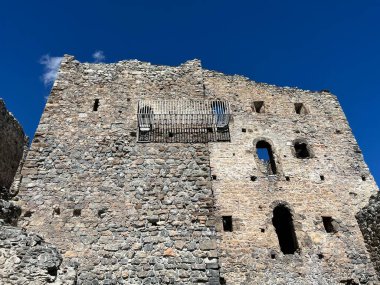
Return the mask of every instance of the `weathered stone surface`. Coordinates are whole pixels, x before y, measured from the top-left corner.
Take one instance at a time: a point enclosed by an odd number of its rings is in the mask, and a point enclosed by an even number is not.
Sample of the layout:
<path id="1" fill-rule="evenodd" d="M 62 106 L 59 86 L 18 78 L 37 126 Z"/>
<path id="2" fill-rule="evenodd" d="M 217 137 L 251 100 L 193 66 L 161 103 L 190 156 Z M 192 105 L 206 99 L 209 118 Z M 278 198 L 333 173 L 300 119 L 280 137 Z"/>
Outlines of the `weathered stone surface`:
<path id="1" fill-rule="evenodd" d="M 380 279 L 380 195 L 378 192 L 377 195 L 372 196 L 367 206 L 362 209 L 356 216 L 365 241 L 373 263 L 379 277 Z"/>
<path id="2" fill-rule="evenodd" d="M 112 64 L 96 64 L 80 63 L 70 56 L 65 56 L 22 171 L 18 205 L 23 209 L 19 225 L 42 236 L 59 250 L 62 256 L 41 254 L 40 259 L 52 265 L 63 257 L 56 279 L 66 281 L 62 268 L 79 284 L 378 284 L 378 279 L 354 215 L 368 203 L 369 197 L 376 192 L 377 187 L 365 163 L 336 97 L 328 92 L 314 92 L 253 82 L 241 76 L 230 76 L 203 69 L 197 60 L 187 62 L 177 67 L 157 66 L 137 61 L 125 61 Z M 137 143 L 137 106 L 140 99 L 170 99 L 225 100 L 230 102 L 234 117 L 229 127 L 231 142 L 195 143 Z M 290 211 L 299 248 L 292 254 L 283 254 L 272 220 L 274 208 L 282 204 Z M 271 145 L 277 173 L 272 174 L 257 156 L 255 144 L 263 139 Z M 300 159 L 294 145 L 307 143 L 311 158 Z M 222 216 L 232 216 L 232 231 L 223 231 Z M 332 217 L 334 232 L 327 233 L 321 217 Z M 258 101 L 264 101 L 263 112 L 258 112 Z M 100 100 L 97 111 L 93 110 L 95 98 Z M 301 102 L 305 108 L 297 114 L 296 108 Z M 18 258 L 11 258 L 11 264 L 18 264 Z"/>
<path id="3" fill-rule="evenodd" d="M 231 144 L 214 143 L 210 145 L 210 162 L 212 173 L 217 178 L 213 181 L 213 189 L 219 216 L 232 216 L 234 231 L 230 232 L 219 231 L 221 240 L 219 261 L 221 274 L 228 284 L 339 284 L 345 280 L 350 280 L 359 284 L 378 284 L 377 279 L 356 220 L 354 215 L 368 203 L 369 197 L 376 192 L 378 188 L 365 163 L 342 110 L 336 97 L 328 92 L 314 92 L 291 88 L 284 88 L 253 82 L 239 76 L 227 76 L 205 70 L 204 75 L 206 95 L 231 100 L 234 111 L 234 122 L 230 125 Z M 285 204 L 291 210 L 299 249 L 295 254 L 284 254 L 280 248 L 277 235 L 272 221 L 274 208 L 280 204 Z M 256 153 L 256 143 L 263 139 L 271 144 L 277 168 L 277 175 L 269 175 Z M 312 157 L 304 159 L 296 158 L 294 144 L 299 139 L 306 140 Z M 322 222 L 322 216 L 330 216 L 340 227 L 336 233 L 327 233 Z M 266 113 L 258 113 L 251 110 L 253 101 L 264 101 Z M 302 115 L 295 112 L 295 103 L 303 103 L 309 113 Z M 221 220 L 218 229 L 222 230 Z"/>
<path id="4" fill-rule="evenodd" d="M 9 189 L 10 189 L 15 176 L 18 169 L 21 170 L 20 164 L 24 161 L 22 159 L 25 153 L 26 155 L 26 150 L 28 139 L 25 135 L 21 126 L 11 113 L 8 112 L 2 99 L 0 99 L 0 170 L 0 198 L 7 198 L 9 195 Z"/>

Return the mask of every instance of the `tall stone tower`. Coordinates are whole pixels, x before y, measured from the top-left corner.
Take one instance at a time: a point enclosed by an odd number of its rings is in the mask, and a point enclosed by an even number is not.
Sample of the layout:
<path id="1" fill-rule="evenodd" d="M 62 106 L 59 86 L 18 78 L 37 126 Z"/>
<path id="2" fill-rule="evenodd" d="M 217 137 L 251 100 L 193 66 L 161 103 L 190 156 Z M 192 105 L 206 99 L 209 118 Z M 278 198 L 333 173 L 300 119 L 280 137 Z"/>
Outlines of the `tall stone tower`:
<path id="1" fill-rule="evenodd" d="M 157 66 L 137 61 L 124 61 L 113 64 L 96 64 L 80 63 L 71 56 L 65 56 L 23 168 L 18 204 L 24 210 L 19 225 L 39 234 L 48 242 L 55 245 L 63 256 L 63 265 L 76 269 L 76 284 L 380 284 L 355 216 L 358 211 L 367 205 L 369 198 L 379 190 L 365 163 L 342 110 L 335 96 L 328 92 L 314 92 L 253 82 L 241 76 L 231 76 L 203 69 L 197 60 L 189 61 L 177 67 Z"/>

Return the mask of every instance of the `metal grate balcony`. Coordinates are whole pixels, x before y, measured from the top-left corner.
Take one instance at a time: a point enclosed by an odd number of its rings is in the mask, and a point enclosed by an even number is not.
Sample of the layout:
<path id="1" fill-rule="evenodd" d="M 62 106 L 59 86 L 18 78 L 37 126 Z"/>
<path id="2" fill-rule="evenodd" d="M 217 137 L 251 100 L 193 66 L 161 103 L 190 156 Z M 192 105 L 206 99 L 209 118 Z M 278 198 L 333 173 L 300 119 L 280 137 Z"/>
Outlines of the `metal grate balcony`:
<path id="1" fill-rule="evenodd" d="M 199 142 L 226 141 L 230 141 L 229 128 L 229 122 L 231 115 L 229 103 L 225 101 L 187 100 L 144 100 L 138 102 L 138 111 L 137 115 L 139 134 L 139 141 L 152 142 Z"/>

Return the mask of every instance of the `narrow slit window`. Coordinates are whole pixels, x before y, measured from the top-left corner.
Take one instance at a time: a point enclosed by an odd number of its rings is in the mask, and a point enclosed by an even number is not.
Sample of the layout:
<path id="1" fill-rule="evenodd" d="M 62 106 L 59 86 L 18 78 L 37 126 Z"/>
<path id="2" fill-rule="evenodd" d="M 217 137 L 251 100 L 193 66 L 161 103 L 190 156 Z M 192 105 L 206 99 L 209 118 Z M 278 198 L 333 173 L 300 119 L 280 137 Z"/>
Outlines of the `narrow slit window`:
<path id="1" fill-rule="evenodd" d="M 99 105 L 99 99 L 95 99 L 93 107 L 93 111 L 98 111 Z"/>
<path id="2" fill-rule="evenodd" d="M 331 218 L 333 217 L 323 216 L 322 219 L 325 230 L 328 233 L 333 233 L 337 232 L 336 227 L 335 229 L 333 222 L 335 221 Z"/>
<path id="3" fill-rule="evenodd" d="M 298 244 L 294 227 L 293 222 L 292 215 L 287 207 L 283 205 L 278 205 L 273 211 L 273 217 L 272 222 L 277 234 L 281 251 L 285 254 L 293 254 L 298 248 Z"/>
<path id="4" fill-rule="evenodd" d="M 253 111 L 257 113 L 265 113 L 264 101 L 254 101 L 252 107 Z"/>
<path id="5" fill-rule="evenodd" d="M 223 230 L 226 232 L 232 232 L 233 230 L 232 220 L 232 216 L 224 216 L 222 217 L 223 223 Z"/>
<path id="6" fill-rule="evenodd" d="M 295 110 L 296 114 L 304 115 L 308 114 L 308 113 L 303 103 L 295 103 L 294 106 L 295 106 Z"/>
<path id="7" fill-rule="evenodd" d="M 269 175 L 273 174 L 273 175 L 277 173 L 277 170 L 271 145 L 268 142 L 264 141 L 258 141 L 256 145 L 256 149 L 257 155 L 262 164 L 265 166 L 266 171 Z"/>
<path id="8" fill-rule="evenodd" d="M 301 159 L 310 158 L 310 152 L 309 152 L 307 144 L 303 142 L 297 142 L 294 144 L 295 154 L 296 157 Z"/>

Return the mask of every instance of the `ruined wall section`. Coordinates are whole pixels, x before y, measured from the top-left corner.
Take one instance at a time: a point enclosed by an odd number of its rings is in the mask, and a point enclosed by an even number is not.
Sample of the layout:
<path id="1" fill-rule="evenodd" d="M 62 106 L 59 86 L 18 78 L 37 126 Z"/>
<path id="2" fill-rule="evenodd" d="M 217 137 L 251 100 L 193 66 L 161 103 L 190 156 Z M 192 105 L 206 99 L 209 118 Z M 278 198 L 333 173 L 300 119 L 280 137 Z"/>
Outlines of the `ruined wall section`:
<path id="1" fill-rule="evenodd" d="M 28 141 L 20 125 L 10 112 L 9 113 L 5 106 L 4 102 L 0 98 L 0 134 L 1 132 L 0 141 L 0 189 L 3 188 L 9 190 L 13 181 L 23 155 L 26 146 Z"/>
<path id="2" fill-rule="evenodd" d="M 77 284 L 116 284 L 178 284 L 219 283 L 216 236 L 213 224 L 214 208 L 210 177 L 209 154 L 207 144 L 142 144 L 136 142 L 137 121 L 136 117 L 138 100 L 143 98 L 160 99 L 203 98 L 202 72 L 198 61 L 188 62 L 178 67 L 162 67 L 136 61 L 122 62 L 114 64 L 81 64 L 67 55 L 63 62 L 34 139 L 23 170 L 24 177 L 20 188 L 21 204 L 24 214 L 20 224 L 26 228 L 37 232 L 49 242 L 57 246 L 63 255 L 63 265 L 78 266 Z M 93 111 L 94 99 L 99 99 L 98 111 Z"/>
<path id="3" fill-rule="evenodd" d="M 58 282 L 57 284 L 74 284 L 76 276 L 74 268 L 64 268 L 60 267 L 62 258 L 55 247 L 47 243 L 40 237 L 33 233 L 27 232 L 23 229 L 17 226 L 18 219 L 21 213 L 21 209 L 11 201 L 16 198 L 17 187 L 11 186 L 15 176 L 18 182 L 21 178 L 20 174 L 28 146 L 28 140 L 24 133 L 22 128 L 15 118 L 6 109 L 3 101 L 0 100 L 0 184 L 1 191 L 0 202 L 0 284 L 42 284 Z M 56 278 L 59 271 L 61 279 Z"/>
<path id="4" fill-rule="evenodd" d="M 372 196 L 369 201 L 368 205 L 361 210 L 356 216 L 361 230 L 363 234 L 365 242 L 366 242 L 367 248 L 370 253 L 372 261 L 380 279 L 380 194 L 378 193 Z"/>
<path id="5" fill-rule="evenodd" d="M 39 236 L 33 233 L 27 232 L 21 228 L 5 224 L 0 219 L 0 276 L 1 284 L 19 285 L 20 284 L 51 284 L 72 285 L 76 284 L 76 275 L 75 268 L 69 267 L 65 268 L 61 267 L 62 257 L 56 247 L 47 243 Z"/>
<path id="6" fill-rule="evenodd" d="M 369 196 L 376 191 L 377 187 L 365 163 L 345 117 L 335 96 L 327 92 L 312 92 L 291 88 L 284 88 L 253 82 L 239 76 L 226 76 L 219 73 L 204 71 L 206 95 L 230 101 L 233 109 L 233 121 L 230 126 L 231 144 L 210 143 L 211 161 L 211 172 L 215 179 L 213 185 L 219 217 L 221 275 L 228 284 L 340 284 L 376 284 L 377 280 L 359 228 L 355 218 L 355 213 L 368 202 Z M 275 229 L 272 222 L 274 208 L 280 204 L 286 205 L 291 212 L 300 249 L 293 255 L 281 252 Z M 263 171 L 256 153 L 256 142 L 263 139 L 270 143 L 273 149 L 278 175 L 269 175 Z M 295 140 L 306 141 L 313 157 L 306 159 L 295 158 L 294 145 Z M 338 229 L 337 233 L 326 233 L 322 221 L 322 216 L 332 216 Z M 233 232 L 223 232 L 222 216 L 232 216 L 233 224 Z M 253 101 L 263 101 L 265 105 L 265 113 L 257 113 L 252 109 Z M 309 112 L 305 115 L 295 114 L 295 103 L 303 103 Z"/>
<path id="7" fill-rule="evenodd" d="M 39 233 L 48 242 L 55 244 L 63 256 L 62 268 L 78 268 L 77 283 L 130 284 L 294 284 L 374 284 L 378 282 L 355 216 L 377 189 L 335 96 L 327 92 L 312 92 L 257 83 L 239 76 L 229 76 L 201 69 L 199 61 L 190 61 L 178 67 L 156 66 L 136 61 L 126 61 L 113 64 L 94 64 L 80 63 L 70 56 L 65 56 L 23 169 L 19 204 L 23 210 L 20 224 L 27 229 Z M 185 144 L 137 143 L 137 104 L 139 99 L 186 99 L 229 100 L 234 116 L 230 126 L 231 143 Z M 293 255 L 282 254 L 272 220 L 274 207 L 284 204 L 291 212 L 300 249 Z M 265 173 L 256 154 L 255 143 L 262 138 L 272 145 L 278 172 L 275 176 Z M 295 158 L 294 142 L 299 140 L 308 143 L 312 157 L 307 159 Z M 322 222 L 322 216 L 332 216 L 337 232 L 327 234 Z M 222 216 L 233 216 L 233 232 L 223 232 Z M 253 101 L 264 101 L 265 113 L 256 113 L 252 108 Z M 309 114 L 295 114 L 294 103 L 304 103 Z M 99 100 L 99 110 L 93 111 L 95 99 Z"/>

